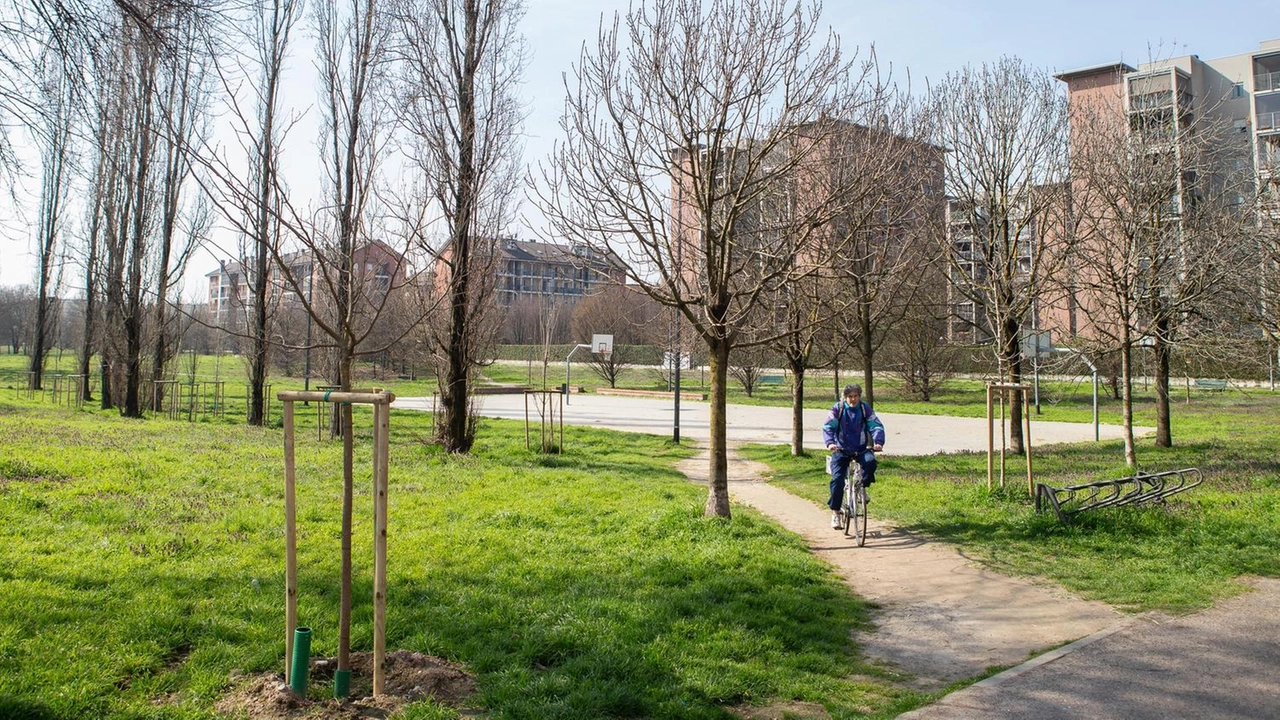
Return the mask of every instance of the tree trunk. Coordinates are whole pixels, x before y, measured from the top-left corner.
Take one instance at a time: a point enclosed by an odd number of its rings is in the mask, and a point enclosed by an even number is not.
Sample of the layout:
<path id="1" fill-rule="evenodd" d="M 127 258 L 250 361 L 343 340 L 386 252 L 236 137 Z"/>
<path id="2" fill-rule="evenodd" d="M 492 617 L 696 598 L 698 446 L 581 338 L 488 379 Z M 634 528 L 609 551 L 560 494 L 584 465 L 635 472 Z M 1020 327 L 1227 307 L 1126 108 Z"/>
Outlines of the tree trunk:
<path id="1" fill-rule="evenodd" d="M 1156 402 L 1156 428 L 1155 446 L 1167 448 L 1172 447 L 1171 425 L 1170 380 L 1170 362 L 1171 348 L 1166 340 L 1168 329 L 1168 320 L 1157 321 L 1153 351 L 1156 359 L 1155 376 Z"/>
<path id="2" fill-rule="evenodd" d="M 338 670 L 349 670 L 350 629 L 352 601 L 352 536 L 353 514 L 353 451 L 352 406 L 345 402 L 341 407 L 340 419 L 343 444 L 343 484 L 341 530 L 340 613 Z M 340 385 L 343 391 L 351 390 L 351 371 L 352 359 L 350 353 L 344 352 L 340 364 Z"/>
<path id="3" fill-rule="evenodd" d="M 262 135 L 259 139 L 259 180 L 255 248 L 256 272 L 253 291 L 255 304 L 252 333 L 253 337 L 252 356 L 250 362 L 250 381 L 251 389 L 249 425 L 264 426 L 264 399 L 267 370 L 267 302 L 269 250 L 272 243 L 270 210 L 273 198 L 275 141 L 274 134 L 274 117 L 280 67 L 273 64 L 267 78 L 266 100 L 263 110 Z M 305 280 L 306 287 L 310 289 L 312 280 L 310 274 Z M 312 299 L 308 290 L 308 303 Z"/>
<path id="4" fill-rule="evenodd" d="M 127 297 L 124 312 L 125 348 L 125 388 L 124 417 L 142 418 L 140 396 L 142 389 L 143 261 L 147 243 L 147 213 L 145 209 L 150 201 L 149 194 L 153 189 L 151 183 L 152 137 L 155 132 L 153 115 L 155 70 L 154 59 L 148 58 L 142 70 L 143 76 L 140 87 L 137 131 L 141 137 L 132 189 L 134 195 L 130 248 Z"/>
<path id="5" fill-rule="evenodd" d="M 79 373 L 83 378 L 83 392 L 82 399 L 87 402 L 92 400 L 90 377 L 93 346 L 94 317 L 96 312 L 96 289 L 94 279 L 94 269 L 97 261 L 96 212 L 95 213 L 94 229 L 90 233 L 89 255 L 86 267 L 85 284 L 84 324 L 81 348 L 79 356 Z"/>
<path id="6" fill-rule="evenodd" d="M 475 52 L 478 9 L 469 3 L 464 12 L 466 53 L 457 82 L 459 138 L 458 143 L 457 180 L 451 230 L 451 246 L 454 252 L 451 280 L 451 310 L 446 387 L 441 390 L 445 403 L 445 445 L 448 452 L 469 452 L 474 440 L 471 431 L 468 407 L 469 392 L 468 383 L 474 329 L 470 320 L 472 297 L 472 236 L 477 184 L 475 161 L 476 121 L 475 81 L 477 69 Z"/>
<path id="7" fill-rule="evenodd" d="M 709 442 L 710 452 L 709 493 L 705 508 L 705 515 L 731 518 L 727 484 L 727 386 L 730 344 L 725 340 L 713 340 L 708 342 L 711 383 Z"/>
<path id="8" fill-rule="evenodd" d="M 157 322 L 155 343 L 153 348 L 152 367 L 152 381 L 164 379 L 165 357 L 167 351 L 167 341 L 164 330 L 164 300 L 157 300 L 157 309 L 156 316 Z M 155 385 L 155 389 L 152 394 L 152 412 L 159 412 L 164 405 L 164 391 L 163 386 Z"/>
<path id="9" fill-rule="evenodd" d="M 32 343 L 29 370 L 34 373 L 33 388 L 38 391 L 43 389 L 42 384 L 43 367 L 45 360 L 45 351 L 48 340 L 47 333 L 49 299 L 47 295 L 46 280 L 42 278 L 38 294 L 34 335 L 34 342 Z M 42 269 L 41 274 L 45 275 L 46 271 Z"/>
<path id="10" fill-rule="evenodd" d="M 803 358 L 788 357 L 788 365 L 793 377 L 792 427 L 791 454 L 795 457 L 804 456 L 803 437 L 803 420 L 805 380 L 805 362 Z"/>
<path id="11" fill-rule="evenodd" d="M 1124 446 L 1126 466 L 1132 470 L 1137 469 L 1136 451 L 1133 430 L 1133 387 L 1132 364 L 1132 347 L 1130 335 L 1126 328 L 1121 346 L 1121 371 L 1122 407 Z"/>
<path id="12" fill-rule="evenodd" d="M 1004 323 L 1002 344 L 1008 382 L 1012 384 L 1020 384 L 1022 377 L 1022 361 L 1019 340 L 1019 323 L 1011 318 Z M 1024 454 L 1023 429 L 1022 431 L 1023 395 L 1018 391 L 1012 391 L 1010 395 L 1010 425 L 1009 429 L 1010 451 L 1015 454 Z"/>
<path id="13" fill-rule="evenodd" d="M 859 302 L 860 340 L 860 352 L 862 356 L 863 368 L 863 389 L 862 398 L 873 408 L 875 404 L 874 387 L 874 347 L 871 324 L 871 308 L 867 302 Z"/>
<path id="14" fill-rule="evenodd" d="M 113 385 L 111 379 L 111 366 L 105 346 L 100 359 L 100 370 L 101 388 L 100 405 L 101 409 L 106 410 L 113 409 L 115 406 L 113 394 Z"/>

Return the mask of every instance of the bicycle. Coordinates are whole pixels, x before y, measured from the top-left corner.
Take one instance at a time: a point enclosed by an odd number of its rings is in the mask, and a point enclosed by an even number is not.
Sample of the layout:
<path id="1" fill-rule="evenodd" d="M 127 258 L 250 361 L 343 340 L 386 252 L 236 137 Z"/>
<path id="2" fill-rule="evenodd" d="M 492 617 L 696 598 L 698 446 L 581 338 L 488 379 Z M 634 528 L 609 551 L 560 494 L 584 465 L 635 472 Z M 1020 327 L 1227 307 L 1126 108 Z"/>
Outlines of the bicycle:
<path id="1" fill-rule="evenodd" d="M 842 528 L 845 535 L 849 537 L 851 525 L 858 547 L 864 546 L 866 537 L 867 517 L 867 497 L 865 488 L 863 484 L 863 470 L 857 461 L 852 461 L 850 465 L 848 475 L 846 479 L 844 497 L 841 509 L 842 521 Z"/>

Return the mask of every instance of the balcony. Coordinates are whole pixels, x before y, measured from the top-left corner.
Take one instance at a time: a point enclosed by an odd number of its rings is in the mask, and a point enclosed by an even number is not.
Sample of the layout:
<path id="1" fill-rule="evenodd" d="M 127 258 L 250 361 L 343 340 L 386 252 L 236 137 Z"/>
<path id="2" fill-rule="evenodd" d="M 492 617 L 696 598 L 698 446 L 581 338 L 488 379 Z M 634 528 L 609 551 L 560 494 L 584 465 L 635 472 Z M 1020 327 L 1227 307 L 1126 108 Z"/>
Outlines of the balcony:
<path id="1" fill-rule="evenodd" d="M 1257 164 L 1259 173 L 1267 176 L 1280 174 L 1280 136 L 1267 136 L 1259 139 L 1258 145 Z"/>
<path id="2" fill-rule="evenodd" d="M 1274 112 L 1258 112 L 1256 120 L 1256 128 L 1257 132 L 1265 132 L 1269 131 L 1280 130 L 1280 111 Z"/>
<path id="3" fill-rule="evenodd" d="M 1267 73 L 1255 74 L 1254 79 L 1254 87 L 1256 93 L 1274 92 L 1280 91 L 1280 71 Z"/>

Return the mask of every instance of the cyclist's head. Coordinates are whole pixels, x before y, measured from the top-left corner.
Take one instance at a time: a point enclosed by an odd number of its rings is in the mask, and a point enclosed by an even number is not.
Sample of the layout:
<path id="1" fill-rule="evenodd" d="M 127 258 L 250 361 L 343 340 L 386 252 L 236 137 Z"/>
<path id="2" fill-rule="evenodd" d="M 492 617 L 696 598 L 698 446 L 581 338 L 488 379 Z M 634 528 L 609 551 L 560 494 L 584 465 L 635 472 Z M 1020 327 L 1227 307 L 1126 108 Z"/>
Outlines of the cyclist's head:
<path id="1" fill-rule="evenodd" d="M 862 392 L 860 385 L 854 384 L 845 385 L 843 392 L 844 399 L 851 405 L 857 404 L 860 400 Z"/>

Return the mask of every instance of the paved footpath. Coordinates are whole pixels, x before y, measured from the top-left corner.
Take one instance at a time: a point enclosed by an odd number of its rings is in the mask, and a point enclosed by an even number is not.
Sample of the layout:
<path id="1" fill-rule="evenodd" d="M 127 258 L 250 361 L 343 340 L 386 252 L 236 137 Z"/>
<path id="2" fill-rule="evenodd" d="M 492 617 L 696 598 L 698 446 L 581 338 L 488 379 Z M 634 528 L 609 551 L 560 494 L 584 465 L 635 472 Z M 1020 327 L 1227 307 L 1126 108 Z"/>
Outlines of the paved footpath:
<path id="1" fill-rule="evenodd" d="M 736 456 L 731 459 L 730 494 L 738 502 L 749 505 L 802 537 L 815 554 L 828 562 L 858 594 L 879 606 L 872 618 L 877 628 L 858 639 L 866 655 L 912 675 L 911 686 L 932 691 L 959 680 L 975 677 L 994 665 L 1017 665 L 1034 652 L 1090 635 L 1123 619 L 1121 615 L 1102 603 L 1081 600 L 1057 588 L 997 574 L 971 563 L 952 547 L 916 536 L 874 519 L 874 486 L 868 540 L 863 548 L 829 525 L 829 511 L 760 480 L 766 468 Z M 705 454 L 684 461 L 679 468 L 696 481 L 707 482 L 707 458 Z"/>

